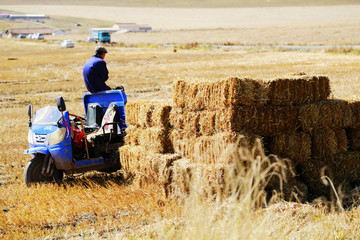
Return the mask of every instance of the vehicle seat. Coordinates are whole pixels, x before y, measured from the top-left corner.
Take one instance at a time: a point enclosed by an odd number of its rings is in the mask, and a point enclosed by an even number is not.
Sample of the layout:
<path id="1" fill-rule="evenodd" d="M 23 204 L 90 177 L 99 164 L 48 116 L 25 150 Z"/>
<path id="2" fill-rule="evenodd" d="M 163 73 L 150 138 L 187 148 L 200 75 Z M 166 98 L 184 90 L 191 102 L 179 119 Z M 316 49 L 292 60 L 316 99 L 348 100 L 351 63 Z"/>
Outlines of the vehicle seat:
<path id="1" fill-rule="evenodd" d="M 100 103 L 95 103 L 88 105 L 87 114 L 87 119 L 86 123 L 85 130 L 86 133 L 90 133 L 95 131 L 99 129 L 101 125 L 102 119 L 104 114 L 103 110 L 99 104 Z"/>
<path id="2" fill-rule="evenodd" d="M 96 143 L 106 143 L 110 141 L 111 139 L 115 139 L 118 135 L 121 135 L 121 131 L 119 126 L 120 122 L 120 120 L 117 106 L 115 103 L 111 103 L 108 107 L 102 119 L 101 126 L 99 129 L 94 132 L 87 135 L 87 141 L 93 145 Z"/>

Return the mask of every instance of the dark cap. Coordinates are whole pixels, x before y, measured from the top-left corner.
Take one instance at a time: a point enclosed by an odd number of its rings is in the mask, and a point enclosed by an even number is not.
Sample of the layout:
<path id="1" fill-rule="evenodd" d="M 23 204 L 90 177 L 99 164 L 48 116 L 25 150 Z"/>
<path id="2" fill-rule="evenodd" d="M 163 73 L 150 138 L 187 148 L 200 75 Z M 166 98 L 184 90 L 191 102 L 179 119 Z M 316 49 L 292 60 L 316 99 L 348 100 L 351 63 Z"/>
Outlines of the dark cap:
<path id="1" fill-rule="evenodd" d="M 105 47 L 101 46 L 96 46 L 95 51 L 96 54 L 99 55 L 97 54 L 107 53 L 107 49 L 106 51 Z"/>

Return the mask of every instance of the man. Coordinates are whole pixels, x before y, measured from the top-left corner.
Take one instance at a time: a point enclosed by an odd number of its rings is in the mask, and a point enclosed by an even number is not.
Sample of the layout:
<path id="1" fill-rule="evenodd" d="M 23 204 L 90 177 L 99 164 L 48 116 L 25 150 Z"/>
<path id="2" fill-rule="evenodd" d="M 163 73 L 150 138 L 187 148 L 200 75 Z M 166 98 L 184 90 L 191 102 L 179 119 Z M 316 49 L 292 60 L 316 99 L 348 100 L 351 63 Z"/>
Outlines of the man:
<path id="1" fill-rule="evenodd" d="M 92 56 L 86 63 L 83 69 L 83 75 L 85 84 L 88 91 L 92 93 L 100 92 L 102 91 L 111 90 L 111 88 L 105 83 L 108 79 L 108 73 L 109 73 L 105 62 L 104 59 L 107 53 L 107 50 L 102 46 L 97 46 L 95 49 L 95 55 Z"/>

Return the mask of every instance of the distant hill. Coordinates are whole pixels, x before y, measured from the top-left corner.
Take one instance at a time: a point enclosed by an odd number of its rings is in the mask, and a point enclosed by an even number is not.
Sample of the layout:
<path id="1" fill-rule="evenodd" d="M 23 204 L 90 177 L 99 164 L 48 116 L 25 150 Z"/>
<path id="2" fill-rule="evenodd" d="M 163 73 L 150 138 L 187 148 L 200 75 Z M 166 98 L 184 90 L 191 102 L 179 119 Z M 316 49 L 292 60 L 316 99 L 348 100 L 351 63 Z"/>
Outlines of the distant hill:
<path id="1" fill-rule="evenodd" d="M 0 5 L 17 5 L 38 4 L 61 5 L 91 5 L 112 6 L 135 7 L 169 7 L 198 8 L 223 8 L 246 7 L 264 7 L 295 6 L 314 6 L 335 5 L 339 5 L 360 4 L 360 0 L 221 0 L 223 1 L 215 0 L 122 0 L 118 1 L 114 0 L 75 0 L 77 1 L 69 0 L 0 0 Z"/>

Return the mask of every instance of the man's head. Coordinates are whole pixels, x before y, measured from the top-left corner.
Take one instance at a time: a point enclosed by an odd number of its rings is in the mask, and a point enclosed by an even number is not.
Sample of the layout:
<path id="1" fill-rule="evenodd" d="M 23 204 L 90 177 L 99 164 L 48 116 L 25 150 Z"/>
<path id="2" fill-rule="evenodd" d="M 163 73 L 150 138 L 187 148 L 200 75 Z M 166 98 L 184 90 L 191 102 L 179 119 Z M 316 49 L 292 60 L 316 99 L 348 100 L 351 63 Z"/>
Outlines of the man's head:
<path id="1" fill-rule="evenodd" d="M 107 52 L 108 51 L 104 48 L 106 47 L 101 46 L 97 46 L 95 49 L 95 54 L 99 56 L 103 59 L 104 59 Z"/>

